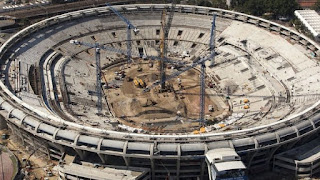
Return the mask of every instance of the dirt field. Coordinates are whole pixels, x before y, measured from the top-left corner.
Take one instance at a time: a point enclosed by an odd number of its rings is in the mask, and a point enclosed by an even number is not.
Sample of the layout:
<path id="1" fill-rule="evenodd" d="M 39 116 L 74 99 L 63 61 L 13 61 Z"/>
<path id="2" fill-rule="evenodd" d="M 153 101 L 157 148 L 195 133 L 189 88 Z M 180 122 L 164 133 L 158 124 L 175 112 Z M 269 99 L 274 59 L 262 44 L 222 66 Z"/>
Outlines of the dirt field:
<path id="1" fill-rule="evenodd" d="M 26 178 L 31 180 L 36 179 L 41 179 L 47 176 L 46 175 L 45 169 L 51 169 L 57 162 L 49 160 L 49 162 L 46 158 L 46 156 L 42 156 L 34 155 L 30 156 L 31 152 L 26 149 L 26 147 L 21 144 L 20 144 L 18 140 L 10 136 L 9 139 L 5 140 L 0 139 L 0 143 L 5 145 L 15 154 L 21 165 L 21 168 L 29 173 L 29 176 Z M 24 163 L 23 164 L 22 159 L 28 159 L 29 157 L 30 163 L 30 168 L 25 168 Z M 0 134 L 1 134 L 5 133 L 10 135 L 10 131 L 6 130 L 0 130 Z M 56 180 L 58 179 L 57 175 L 49 178 L 49 180 Z M 1 172 L 1 167 L 0 170 Z M 2 176 L 0 179 L 1 180 Z"/>
<path id="2" fill-rule="evenodd" d="M 105 93 L 115 115 L 120 118 L 121 123 L 130 126 L 141 128 L 148 131 L 165 132 L 187 132 L 195 129 L 199 129 L 199 122 L 195 121 L 199 118 L 200 106 L 200 98 L 199 71 L 192 69 L 184 73 L 179 76 L 180 82 L 177 77 L 166 82 L 167 92 L 160 92 L 160 87 L 155 87 L 148 92 L 143 92 L 145 86 L 149 86 L 156 81 L 159 80 L 159 71 L 156 64 L 152 67 L 150 67 L 148 61 L 141 60 L 140 64 L 136 60 L 136 64 L 132 64 L 129 69 L 121 65 L 107 69 L 105 68 L 103 80 L 107 81 L 108 87 L 114 87 L 119 86 L 119 88 L 108 88 Z M 205 101 L 205 114 L 209 116 L 214 117 L 222 113 L 224 109 L 219 109 L 219 107 L 211 96 L 206 96 Z M 166 74 L 171 74 L 177 70 L 169 68 L 166 68 Z M 212 105 L 215 111 L 213 112 L 209 112 L 208 105 Z M 143 81 L 142 86 L 141 83 L 135 84 L 135 79 Z M 137 71 L 139 67 L 141 70 Z M 118 74 L 123 74 L 125 75 L 116 75 Z M 118 79 L 121 76 L 121 80 Z"/>

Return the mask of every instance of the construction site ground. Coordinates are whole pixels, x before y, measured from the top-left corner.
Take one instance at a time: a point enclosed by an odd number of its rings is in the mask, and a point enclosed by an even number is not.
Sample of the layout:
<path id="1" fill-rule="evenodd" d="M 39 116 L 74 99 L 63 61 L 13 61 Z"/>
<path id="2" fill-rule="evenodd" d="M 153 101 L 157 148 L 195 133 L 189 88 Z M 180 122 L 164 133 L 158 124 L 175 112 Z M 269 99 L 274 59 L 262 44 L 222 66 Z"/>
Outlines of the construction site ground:
<path id="1" fill-rule="evenodd" d="M 200 98 L 199 71 L 192 69 L 180 75 L 181 86 L 180 87 L 178 77 L 172 79 L 166 82 L 167 90 L 166 92 L 160 92 L 160 85 L 153 88 L 148 92 L 144 92 L 145 87 L 135 85 L 134 80 L 136 78 L 141 79 L 146 86 L 150 86 L 160 78 L 158 66 L 156 63 L 151 68 L 148 61 L 141 60 L 141 61 L 131 65 L 127 69 L 122 65 L 116 66 L 106 69 L 103 73 L 109 87 L 114 87 L 119 86 L 119 88 L 107 88 L 105 91 L 109 104 L 116 117 L 120 119 L 121 123 L 133 127 L 137 127 L 147 131 L 160 132 L 188 132 L 188 131 L 199 128 L 199 121 L 198 123 L 200 108 Z M 205 101 L 205 115 L 212 118 L 220 114 L 224 111 L 219 104 L 224 102 L 219 101 L 217 96 L 206 96 Z M 122 80 L 115 80 L 116 76 L 124 70 L 125 76 Z M 177 70 L 169 67 L 165 69 L 168 75 L 173 73 Z M 210 112 L 208 108 L 209 104 L 213 106 L 214 111 Z M 139 67 L 141 70 L 137 71 Z"/>
<path id="2" fill-rule="evenodd" d="M 0 134 L 8 134 L 9 138 L 5 140 L 1 139 L 0 138 L 0 143 L 8 147 L 10 151 L 12 151 L 17 158 L 19 162 L 20 166 L 20 170 L 22 169 L 23 171 L 28 172 L 28 177 L 24 176 L 29 180 L 42 179 L 47 176 L 47 172 L 45 171 L 51 171 L 51 170 L 58 162 L 50 160 L 48 160 L 46 156 L 41 155 L 37 152 L 32 155 L 33 150 L 27 150 L 29 149 L 22 145 L 24 144 L 19 143 L 18 139 L 14 138 L 14 136 L 10 136 L 11 134 L 12 133 L 8 130 L 0 130 Z M 54 172 L 52 177 L 47 177 L 51 180 L 57 180 L 59 176 L 56 176 Z M 29 159 L 30 165 L 29 164 L 30 167 L 25 166 L 25 164 L 22 160 Z"/>

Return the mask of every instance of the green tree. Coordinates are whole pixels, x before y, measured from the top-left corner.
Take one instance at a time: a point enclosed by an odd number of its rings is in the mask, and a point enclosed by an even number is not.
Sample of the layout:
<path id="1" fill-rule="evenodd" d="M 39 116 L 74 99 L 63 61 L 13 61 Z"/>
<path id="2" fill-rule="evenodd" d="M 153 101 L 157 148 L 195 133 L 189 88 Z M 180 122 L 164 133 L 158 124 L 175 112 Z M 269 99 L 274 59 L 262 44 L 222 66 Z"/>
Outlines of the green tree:
<path id="1" fill-rule="evenodd" d="M 244 3 L 243 8 L 244 12 L 250 14 L 257 16 L 262 16 L 265 12 L 266 8 L 265 5 L 264 0 L 248 0 Z"/>
<path id="2" fill-rule="evenodd" d="M 294 15 L 294 11 L 299 8 L 299 6 L 296 0 L 268 0 L 270 1 L 274 1 L 274 2 L 271 8 L 271 12 L 274 13 L 276 19 L 277 18 L 281 16 L 288 17 L 293 17 Z"/>
<path id="3" fill-rule="evenodd" d="M 227 9 L 228 8 L 226 2 L 226 0 L 212 0 L 211 3 L 212 1 L 212 6 L 218 8 Z"/>
<path id="4" fill-rule="evenodd" d="M 288 17 L 292 17 L 294 14 L 294 10 L 298 9 L 300 7 L 299 6 L 296 0 L 233 0 L 231 5 L 234 10 L 258 16 L 262 16 L 266 13 L 272 14 L 273 18 L 277 18 L 281 16 Z"/>
<path id="5" fill-rule="evenodd" d="M 201 6 L 212 7 L 213 5 L 211 1 L 209 0 L 203 0 L 199 2 L 198 3 L 197 5 Z"/>
<path id="6" fill-rule="evenodd" d="M 320 11 L 320 0 L 317 0 L 313 7 L 311 8 L 317 11 Z"/>

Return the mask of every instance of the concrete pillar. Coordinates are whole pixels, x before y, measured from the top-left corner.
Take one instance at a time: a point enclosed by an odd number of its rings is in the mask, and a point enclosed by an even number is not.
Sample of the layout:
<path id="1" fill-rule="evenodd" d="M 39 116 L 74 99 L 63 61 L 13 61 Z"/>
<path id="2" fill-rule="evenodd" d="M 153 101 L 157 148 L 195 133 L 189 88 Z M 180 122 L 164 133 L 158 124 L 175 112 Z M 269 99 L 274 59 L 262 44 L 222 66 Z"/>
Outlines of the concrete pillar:
<path id="1" fill-rule="evenodd" d="M 181 152 L 181 146 L 182 145 L 178 144 L 178 149 L 177 156 L 178 154 L 177 163 L 177 169 L 176 172 L 177 170 L 176 175 L 177 176 L 176 179 L 179 179 L 180 173 L 180 166 Z"/>
<path id="2" fill-rule="evenodd" d="M 97 154 L 101 160 L 103 164 L 106 164 L 106 157 L 105 159 L 106 156 L 104 154 L 98 153 Z M 98 150 L 100 151 L 101 149 L 101 147 L 103 139 L 102 137 L 99 141 L 97 149 Z"/>
<path id="3" fill-rule="evenodd" d="M 248 162 L 247 166 L 248 170 L 251 166 L 253 160 L 256 155 L 259 151 L 257 150 L 253 152 L 252 155 L 248 156 L 250 157 Z M 251 153 L 250 152 L 250 154 L 251 154 Z"/>
<path id="4" fill-rule="evenodd" d="M 130 164 L 129 162 L 130 160 L 127 156 L 126 158 L 126 153 L 127 149 L 128 141 L 126 141 L 123 148 L 123 158 L 127 167 L 129 167 L 129 163 Z"/>
<path id="5" fill-rule="evenodd" d="M 79 156 L 81 160 L 84 160 L 86 156 L 86 151 L 85 151 L 78 149 L 74 148 L 74 149 Z"/>
<path id="6" fill-rule="evenodd" d="M 154 159 L 150 159 L 151 163 L 151 170 L 152 180 L 155 180 L 155 166 Z"/>
<path id="7" fill-rule="evenodd" d="M 201 169 L 200 170 L 201 172 L 200 175 L 201 173 L 200 178 L 202 180 L 204 179 L 204 172 L 206 167 L 207 169 L 207 165 L 204 159 L 201 159 Z"/>
<path id="8" fill-rule="evenodd" d="M 106 164 L 106 159 L 104 154 L 98 153 L 97 154 L 101 160 L 103 164 Z"/>
<path id="9" fill-rule="evenodd" d="M 151 174 L 150 172 L 152 180 L 155 180 L 155 166 L 153 157 L 154 155 L 154 150 L 156 146 L 156 143 L 155 143 L 151 145 L 150 148 L 150 156 L 151 170 Z"/>

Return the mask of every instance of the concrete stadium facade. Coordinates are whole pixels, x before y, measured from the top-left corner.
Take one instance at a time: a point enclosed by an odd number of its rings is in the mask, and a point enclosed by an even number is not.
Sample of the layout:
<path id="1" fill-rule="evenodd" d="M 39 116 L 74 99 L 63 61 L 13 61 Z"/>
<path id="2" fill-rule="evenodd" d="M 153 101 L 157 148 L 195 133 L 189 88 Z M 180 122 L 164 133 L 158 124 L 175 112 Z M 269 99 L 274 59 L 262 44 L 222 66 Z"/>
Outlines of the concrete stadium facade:
<path id="1" fill-rule="evenodd" d="M 152 179 L 166 178 L 169 170 L 171 175 L 177 179 L 194 178 L 207 179 L 207 169 L 204 156 L 209 149 L 228 147 L 234 148 L 242 158 L 250 172 L 264 171 L 271 166 L 274 155 L 305 143 L 319 136 L 320 130 L 320 116 L 319 111 L 320 101 L 301 112 L 290 117 L 270 124 L 241 130 L 216 133 L 207 133 L 198 135 L 180 134 L 169 135 L 155 134 L 144 134 L 119 132 L 81 125 L 69 122 L 33 107 L 19 99 L 1 80 L 0 85 L 0 100 L 1 114 L 14 134 L 20 139 L 23 144 L 48 155 L 52 159 L 59 159 L 66 153 L 77 154 L 82 160 L 91 157 L 97 157 L 101 163 L 111 164 L 115 161 L 121 165 L 150 168 Z M 229 19 L 254 25 L 258 27 L 284 36 L 320 56 L 320 47 L 307 37 L 278 24 L 260 18 L 236 12 L 213 8 L 183 5 L 177 5 L 175 12 L 206 17 L 214 14 L 223 19 Z M 0 48 L 0 56 L 4 73 L 6 64 L 10 62 L 10 48 L 23 39 L 34 35 L 41 30 L 73 21 L 77 19 L 111 14 L 107 7 L 89 9 L 68 13 L 43 20 L 24 29 L 13 36 Z M 170 5 L 153 4 L 134 4 L 130 5 L 117 6 L 118 10 L 124 14 L 161 12 L 165 7 L 169 9 Z"/>

